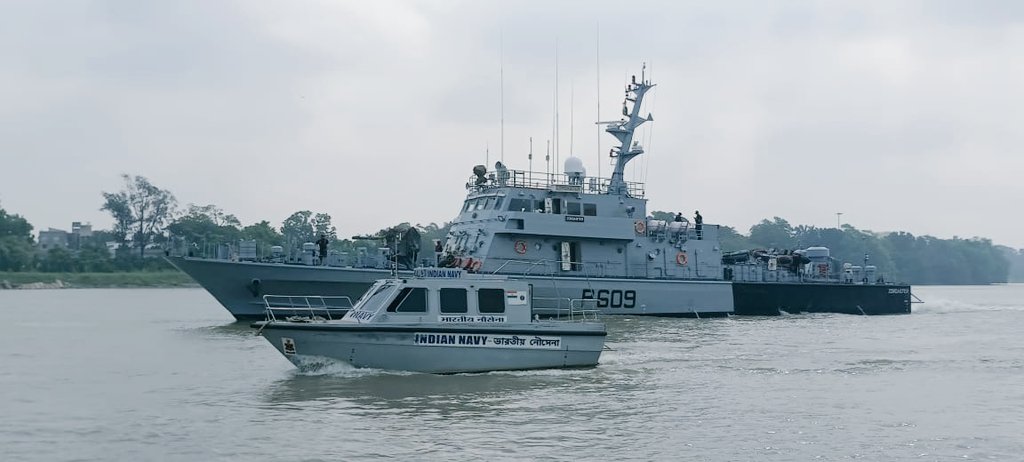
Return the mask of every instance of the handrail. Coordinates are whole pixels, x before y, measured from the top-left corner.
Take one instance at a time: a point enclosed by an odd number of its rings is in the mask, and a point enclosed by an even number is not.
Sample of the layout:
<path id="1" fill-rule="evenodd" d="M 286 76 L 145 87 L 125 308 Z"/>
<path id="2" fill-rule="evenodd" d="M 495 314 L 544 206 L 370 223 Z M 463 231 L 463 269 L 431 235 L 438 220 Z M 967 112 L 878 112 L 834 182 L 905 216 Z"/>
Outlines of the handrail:
<path id="1" fill-rule="evenodd" d="M 486 182 L 482 184 L 477 184 L 478 178 L 472 175 L 467 184 L 468 189 L 494 187 L 514 187 L 538 189 L 563 188 L 572 188 L 580 192 L 595 194 L 608 194 L 611 181 L 609 178 L 585 177 L 578 179 L 571 179 L 563 173 L 535 172 L 507 169 L 486 172 Z M 645 193 L 645 185 L 640 182 L 625 182 L 628 196 L 642 198 Z"/>
<path id="2" fill-rule="evenodd" d="M 308 310 L 310 319 L 317 319 L 320 312 L 326 314 L 328 320 L 333 320 L 331 312 L 342 312 L 342 316 L 355 306 L 350 297 L 346 296 L 297 295 L 278 295 L 268 294 L 263 297 L 268 320 L 276 321 L 275 311 L 286 311 Z M 327 302 L 342 301 L 347 305 Z M 320 302 L 314 305 L 313 301 Z"/>
<path id="3" fill-rule="evenodd" d="M 568 321 L 578 321 L 597 320 L 600 312 L 596 307 L 597 299 L 587 299 L 563 297 L 533 297 L 532 301 L 551 301 L 555 302 L 554 307 L 541 307 L 540 309 L 546 311 L 554 311 L 556 319 L 561 320 L 564 312 Z M 595 308 L 589 309 L 583 306 L 593 303 Z M 563 301 L 567 303 L 568 307 L 563 309 Z M 534 308 L 537 309 L 536 303 L 533 303 Z"/>

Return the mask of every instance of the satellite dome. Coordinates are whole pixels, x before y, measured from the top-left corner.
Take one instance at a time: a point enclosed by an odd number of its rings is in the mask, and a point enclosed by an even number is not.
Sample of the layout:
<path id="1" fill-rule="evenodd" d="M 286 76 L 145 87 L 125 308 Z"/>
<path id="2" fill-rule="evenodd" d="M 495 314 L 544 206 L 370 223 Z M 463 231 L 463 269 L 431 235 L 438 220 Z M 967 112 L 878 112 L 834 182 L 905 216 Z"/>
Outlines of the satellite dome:
<path id="1" fill-rule="evenodd" d="M 586 172 L 583 162 L 580 158 L 574 156 L 570 156 L 565 160 L 564 165 L 564 171 L 566 175 L 573 176 L 585 176 Z"/>

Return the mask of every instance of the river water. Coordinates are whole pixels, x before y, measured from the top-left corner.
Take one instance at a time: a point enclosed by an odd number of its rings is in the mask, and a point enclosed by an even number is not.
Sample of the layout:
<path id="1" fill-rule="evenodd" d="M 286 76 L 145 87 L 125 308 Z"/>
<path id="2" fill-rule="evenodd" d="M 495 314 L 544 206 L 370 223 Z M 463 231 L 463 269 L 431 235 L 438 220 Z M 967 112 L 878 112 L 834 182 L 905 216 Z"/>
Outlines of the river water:
<path id="1" fill-rule="evenodd" d="M 143 289 L 0 291 L 0 460 L 362 460 L 388 458 L 403 460 L 853 460 L 1024 460 L 1024 284 L 982 287 L 918 287 L 913 290 L 925 301 L 909 316 L 790 315 L 772 318 L 735 318 L 704 320 L 608 317 L 609 347 L 597 368 L 443 376 L 358 370 L 339 365 L 313 375 L 300 373 L 246 325 L 237 323 L 201 289 Z"/>

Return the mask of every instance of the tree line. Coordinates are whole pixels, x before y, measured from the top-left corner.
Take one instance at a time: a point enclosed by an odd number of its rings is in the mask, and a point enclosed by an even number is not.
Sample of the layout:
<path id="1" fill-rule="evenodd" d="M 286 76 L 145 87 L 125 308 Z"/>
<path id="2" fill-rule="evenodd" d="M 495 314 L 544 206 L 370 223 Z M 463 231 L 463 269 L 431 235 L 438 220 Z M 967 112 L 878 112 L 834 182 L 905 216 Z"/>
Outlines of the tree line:
<path id="1" fill-rule="evenodd" d="M 101 210 L 108 211 L 112 220 L 111 229 L 94 231 L 92 238 L 82 242 L 75 249 L 53 248 L 41 254 L 34 248 L 33 227 L 22 216 L 0 209 L 0 271 L 104 272 L 171 268 L 160 258 L 148 258 L 176 246 L 197 256 L 213 256 L 212 250 L 224 244 L 236 244 L 241 240 L 254 240 L 263 252 L 275 244 L 291 250 L 324 234 L 334 250 L 353 252 L 360 248 L 374 249 L 380 245 L 378 240 L 340 238 L 329 214 L 303 210 L 293 213 L 277 227 L 264 220 L 244 226 L 236 217 L 213 205 L 189 204 L 182 209 L 171 192 L 156 186 L 143 176 L 122 175 L 123 187 L 116 192 L 102 192 Z M 774 217 L 755 224 L 746 236 L 727 226 L 719 227 L 723 252 L 752 249 L 795 249 L 817 246 L 827 246 L 837 261 L 858 264 L 873 264 L 889 279 L 917 284 L 982 284 L 1024 280 L 1024 251 L 996 245 L 986 238 L 942 239 L 931 236 L 917 236 L 904 232 L 876 233 L 846 225 L 841 228 L 821 228 L 803 225 L 793 226 L 784 218 Z M 401 224 L 378 231 L 375 235 L 384 235 L 396 228 L 418 227 L 425 247 L 445 238 L 450 224 Z M 656 210 L 650 214 L 655 218 L 671 221 L 675 214 Z M 112 257 L 106 242 L 116 242 L 116 250 Z"/>

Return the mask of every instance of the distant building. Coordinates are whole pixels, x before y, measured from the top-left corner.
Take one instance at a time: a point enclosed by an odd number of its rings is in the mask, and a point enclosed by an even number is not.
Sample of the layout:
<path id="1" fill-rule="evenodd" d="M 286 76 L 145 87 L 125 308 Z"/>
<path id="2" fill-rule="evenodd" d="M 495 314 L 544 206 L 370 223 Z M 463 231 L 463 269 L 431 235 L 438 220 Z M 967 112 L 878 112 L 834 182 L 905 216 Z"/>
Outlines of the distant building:
<path id="1" fill-rule="evenodd" d="M 49 230 L 41 230 L 39 234 L 39 249 L 45 251 L 55 248 L 60 248 L 67 249 L 69 245 L 69 233 L 63 230 L 52 228 L 47 229 Z"/>
<path id="2" fill-rule="evenodd" d="M 69 247 L 75 250 L 79 250 L 83 244 L 89 243 L 93 235 L 92 224 L 79 222 L 72 222 L 71 232 L 68 237 L 69 241 L 68 243 Z"/>
<path id="3" fill-rule="evenodd" d="M 38 248 L 42 251 L 47 251 L 54 248 L 60 248 L 69 249 L 77 251 L 85 244 L 89 242 L 93 236 L 93 230 L 91 224 L 79 222 L 72 222 L 70 233 L 60 229 L 51 228 L 39 232 Z"/>

